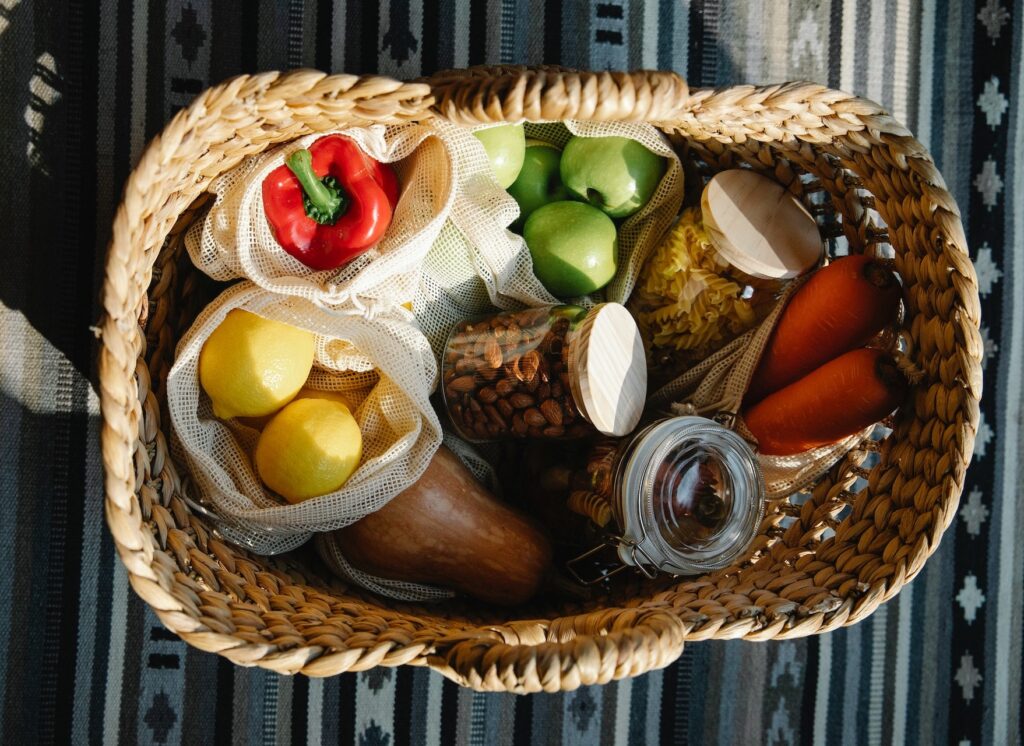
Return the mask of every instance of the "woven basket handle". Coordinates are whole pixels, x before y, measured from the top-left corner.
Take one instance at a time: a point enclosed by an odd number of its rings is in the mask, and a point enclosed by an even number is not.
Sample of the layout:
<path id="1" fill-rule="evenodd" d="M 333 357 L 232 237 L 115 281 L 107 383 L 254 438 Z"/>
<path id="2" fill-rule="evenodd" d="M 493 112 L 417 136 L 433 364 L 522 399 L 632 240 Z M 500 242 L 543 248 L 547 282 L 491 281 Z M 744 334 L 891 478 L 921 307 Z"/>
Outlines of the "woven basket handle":
<path id="1" fill-rule="evenodd" d="M 476 66 L 465 70 L 443 71 L 422 80 L 431 86 L 436 102 L 433 110 L 453 122 L 467 125 L 527 119 L 536 121 L 568 119 L 598 121 L 673 122 L 688 105 L 688 85 L 674 72 L 651 71 L 623 72 L 606 71 L 596 72 L 578 71 L 556 66 Z"/>
<path id="2" fill-rule="evenodd" d="M 638 675 L 671 664 L 681 655 L 687 628 L 677 615 L 663 608 L 609 608 L 573 617 L 521 622 L 461 634 L 440 640 L 427 661 L 430 666 L 458 684 L 480 691 L 503 691 L 519 693 L 563 691 Z"/>

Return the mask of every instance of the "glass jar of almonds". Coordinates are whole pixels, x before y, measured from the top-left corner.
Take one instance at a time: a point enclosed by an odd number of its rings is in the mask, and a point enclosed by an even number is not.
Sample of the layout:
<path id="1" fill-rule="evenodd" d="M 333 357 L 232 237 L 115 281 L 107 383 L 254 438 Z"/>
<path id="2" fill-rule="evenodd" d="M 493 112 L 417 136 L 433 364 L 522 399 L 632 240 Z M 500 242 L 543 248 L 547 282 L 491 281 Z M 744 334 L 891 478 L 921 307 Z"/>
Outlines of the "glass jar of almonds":
<path id="1" fill-rule="evenodd" d="M 564 305 L 505 312 L 456 324 L 448 338 L 442 360 L 442 388 L 445 405 L 456 432 L 465 439 L 477 442 L 509 438 L 577 438 L 598 433 L 620 437 L 632 431 L 639 421 L 646 397 L 647 368 L 639 330 L 630 314 L 621 304 L 605 303 L 589 309 Z"/>

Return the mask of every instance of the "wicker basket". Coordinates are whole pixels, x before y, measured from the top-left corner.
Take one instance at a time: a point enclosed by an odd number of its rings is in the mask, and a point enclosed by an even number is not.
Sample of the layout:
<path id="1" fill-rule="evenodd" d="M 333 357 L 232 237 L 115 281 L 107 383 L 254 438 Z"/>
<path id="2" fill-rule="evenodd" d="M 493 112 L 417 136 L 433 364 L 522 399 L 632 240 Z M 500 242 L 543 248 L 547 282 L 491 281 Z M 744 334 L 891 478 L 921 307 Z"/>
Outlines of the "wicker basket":
<path id="1" fill-rule="evenodd" d="M 306 71 L 238 77 L 203 93 L 151 143 L 128 181 L 115 219 L 105 278 L 100 365 L 107 520 L 133 587 L 168 627 L 194 646 L 222 654 L 236 663 L 316 676 L 403 664 L 428 665 L 457 682 L 480 690 L 557 691 L 634 675 L 674 662 L 686 641 L 728 638 L 764 640 L 820 633 L 863 620 L 919 572 L 954 516 L 977 429 L 981 383 L 978 289 L 956 205 L 924 147 L 874 103 L 809 83 L 692 91 L 671 72 L 593 73 L 554 68 L 473 68 L 410 83 Z M 329 578 L 308 557 L 256 557 L 219 539 L 197 507 L 179 495 L 183 475 L 169 457 L 163 389 L 177 337 L 193 315 L 199 275 L 181 253 L 181 236 L 214 177 L 276 143 L 345 125 L 416 120 L 439 116 L 463 123 L 526 119 L 633 120 L 653 123 L 699 161 L 704 174 L 743 163 L 768 174 L 798 194 L 820 189 L 824 223 L 844 234 L 852 252 L 875 251 L 884 243 L 895 248 L 895 266 L 905 282 L 908 317 L 903 337 L 916 383 L 889 436 L 855 451 L 818 482 L 809 498 L 771 505 L 751 555 L 739 566 L 696 579 L 659 578 L 592 601 L 543 602 L 508 612 L 461 602 L 425 607 L 386 601 Z"/>

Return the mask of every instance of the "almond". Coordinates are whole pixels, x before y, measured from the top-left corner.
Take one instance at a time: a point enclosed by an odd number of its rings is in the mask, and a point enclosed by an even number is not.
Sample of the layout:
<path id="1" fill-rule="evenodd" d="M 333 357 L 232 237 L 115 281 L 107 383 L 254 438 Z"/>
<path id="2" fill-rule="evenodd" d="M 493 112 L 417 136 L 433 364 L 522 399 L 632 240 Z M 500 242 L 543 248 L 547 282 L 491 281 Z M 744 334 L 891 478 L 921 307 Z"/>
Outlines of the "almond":
<path id="1" fill-rule="evenodd" d="M 561 426 L 563 421 L 563 415 L 561 406 L 557 402 L 552 399 L 547 399 L 540 404 L 540 411 L 548 423 L 553 426 Z"/>
<path id="2" fill-rule="evenodd" d="M 523 409 L 533 406 L 535 402 L 534 398 L 528 394 L 519 392 L 511 395 L 508 399 L 512 406 L 518 409 Z"/>
<path id="3" fill-rule="evenodd" d="M 452 380 L 449 386 L 455 391 L 462 393 L 468 393 L 473 391 L 476 387 L 475 379 L 473 375 L 463 375 Z"/>
<path id="4" fill-rule="evenodd" d="M 484 359 L 488 367 L 492 369 L 496 369 L 502 367 L 503 357 L 501 347 L 498 342 L 494 337 L 489 337 L 484 350 Z"/>
<path id="5" fill-rule="evenodd" d="M 546 426 L 548 423 L 546 417 L 537 409 L 532 407 L 525 410 L 523 417 L 524 421 L 531 427 L 537 427 Z"/>
<path id="6" fill-rule="evenodd" d="M 493 405 L 488 404 L 483 408 L 486 414 L 493 424 L 501 428 L 502 431 L 507 430 L 508 426 L 507 422 Z"/>
<path id="7" fill-rule="evenodd" d="M 498 378 L 501 372 L 500 368 L 492 368 L 484 366 L 478 371 L 478 375 L 484 379 L 490 381 L 492 381 Z"/>
<path id="8" fill-rule="evenodd" d="M 537 375 L 540 365 L 540 354 L 535 350 L 531 350 L 522 356 L 519 362 L 521 372 L 524 376 L 522 380 L 527 381 L 532 381 Z"/>

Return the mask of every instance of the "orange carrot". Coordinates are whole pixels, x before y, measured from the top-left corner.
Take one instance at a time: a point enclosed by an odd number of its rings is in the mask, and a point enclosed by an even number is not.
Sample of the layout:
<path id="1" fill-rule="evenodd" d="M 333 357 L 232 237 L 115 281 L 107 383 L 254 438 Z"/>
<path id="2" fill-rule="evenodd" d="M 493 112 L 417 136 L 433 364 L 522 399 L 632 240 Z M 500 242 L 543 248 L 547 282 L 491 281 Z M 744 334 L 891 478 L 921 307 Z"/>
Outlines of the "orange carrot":
<path id="1" fill-rule="evenodd" d="M 747 404 L 751 404 L 801 378 L 828 361 L 848 351 L 862 346 L 897 318 L 901 287 L 894 273 L 871 258 L 860 254 L 838 259 L 815 273 L 792 297 L 783 311 L 751 380 L 745 400 Z"/>
<path id="2" fill-rule="evenodd" d="M 768 455 L 791 455 L 838 441 L 863 429 L 890 414 L 898 405 L 906 393 L 908 384 L 890 356 L 878 349 L 860 348 L 846 353 L 828 362 L 797 381 L 769 395 L 742 413 L 747 427 L 758 440 L 758 452 Z"/>

